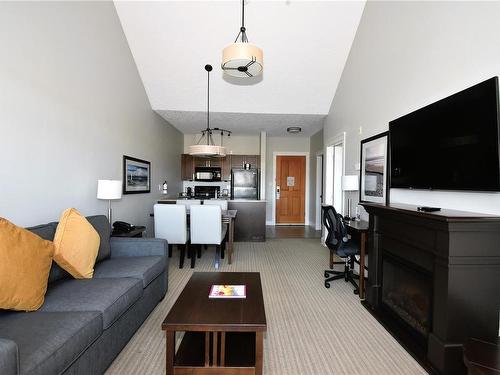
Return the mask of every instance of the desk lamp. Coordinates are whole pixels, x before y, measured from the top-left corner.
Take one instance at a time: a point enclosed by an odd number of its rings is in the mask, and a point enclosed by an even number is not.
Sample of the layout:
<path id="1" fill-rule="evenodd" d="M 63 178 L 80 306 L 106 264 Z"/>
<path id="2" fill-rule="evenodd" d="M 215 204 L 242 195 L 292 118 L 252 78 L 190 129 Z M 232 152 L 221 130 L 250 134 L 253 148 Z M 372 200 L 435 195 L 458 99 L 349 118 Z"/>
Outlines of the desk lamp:
<path id="1" fill-rule="evenodd" d="M 344 175 L 346 176 L 342 176 L 342 187 L 343 191 L 347 192 L 347 213 L 345 217 L 349 220 L 353 220 L 356 219 L 352 216 L 351 205 L 351 199 L 349 195 L 351 191 L 358 191 L 359 189 L 359 177 L 356 175 Z"/>

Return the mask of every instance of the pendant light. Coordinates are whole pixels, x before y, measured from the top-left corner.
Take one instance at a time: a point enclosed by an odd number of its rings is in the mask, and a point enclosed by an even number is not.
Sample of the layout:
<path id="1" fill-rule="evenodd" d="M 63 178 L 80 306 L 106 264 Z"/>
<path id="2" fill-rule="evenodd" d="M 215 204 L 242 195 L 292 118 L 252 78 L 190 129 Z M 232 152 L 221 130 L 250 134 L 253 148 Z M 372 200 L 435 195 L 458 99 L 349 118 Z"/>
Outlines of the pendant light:
<path id="1" fill-rule="evenodd" d="M 248 43 L 244 21 L 244 14 L 245 0 L 242 0 L 242 23 L 238 34 L 234 42 L 223 49 L 222 56 L 222 61 L 221 68 L 228 75 L 241 78 L 253 77 L 261 74 L 263 67 L 263 53 L 260 48 L 252 44 Z M 237 40 L 241 35 L 241 41 Z"/>
<path id="2" fill-rule="evenodd" d="M 210 114 L 209 110 L 210 98 L 210 73 L 213 69 L 211 65 L 208 64 L 204 66 L 207 73 L 207 127 L 201 131 L 201 136 L 196 145 L 189 146 L 189 154 L 194 156 L 205 157 L 226 157 L 225 147 L 222 146 L 222 140 L 225 133 L 230 136 L 231 132 L 227 130 L 218 128 L 210 129 Z M 212 135 L 214 130 L 220 132 L 221 136 L 221 145 L 217 146 L 214 141 Z"/>

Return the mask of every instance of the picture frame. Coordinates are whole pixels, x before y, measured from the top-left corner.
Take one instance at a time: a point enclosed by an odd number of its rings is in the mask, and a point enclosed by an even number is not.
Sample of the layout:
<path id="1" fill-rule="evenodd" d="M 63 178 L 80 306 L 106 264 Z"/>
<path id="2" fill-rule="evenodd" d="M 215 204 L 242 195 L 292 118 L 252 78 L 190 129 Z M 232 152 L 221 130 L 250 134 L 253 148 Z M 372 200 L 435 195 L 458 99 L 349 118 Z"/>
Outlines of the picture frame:
<path id="1" fill-rule="evenodd" d="M 123 158 L 123 194 L 131 194 L 150 193 L 151 189 L 151 163 L 148 161 L 124 155 Z"/>
<path id="2" fill-rule="evenodd" d="M 389 193 L 390 189 L 389 169 L 390 165 L 389 142 L 389 132 L 387 131 L 361 141 L 360 154 L 360 170 L 359 193 L 359 202 L 368 202 L 384 204 L 388 205 L 390 201 Z"/>

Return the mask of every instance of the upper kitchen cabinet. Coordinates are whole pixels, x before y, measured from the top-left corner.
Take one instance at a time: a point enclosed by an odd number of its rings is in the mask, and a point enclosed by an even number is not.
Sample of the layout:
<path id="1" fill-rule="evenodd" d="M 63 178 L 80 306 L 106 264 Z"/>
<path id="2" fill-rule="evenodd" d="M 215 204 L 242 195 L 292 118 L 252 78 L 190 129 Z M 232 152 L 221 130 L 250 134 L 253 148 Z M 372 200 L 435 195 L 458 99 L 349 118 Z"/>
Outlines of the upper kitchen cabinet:
<path id="1" fill-rule="evenodd" d="M 251 168 L 260 168 L 260 155 L 238 155 L 232 154 L 222 158 L 193 157 L 193 156 L 184 153 L 181 158 L 181 168 L 182 180 L 192 180 L 195 171 L 195 167 L 221 167 L 222 180 L 229 180 L 231 175 L 231 169 L 236 168 L 243 168 L 245 163 L 251 164 Z"/>
<path id="2" fill-rule="evenodd" d="M 194 167 L 194 157 L 188 154 L 182 154 L 181 157 L 181 179 L 184 180 L 189 180 L 193 179 Z"/>
<path id="3" fill-rule="evenodd" d="M 223 162 L 220 160 L 224 158 L 219 158 L 199 157 L 194 157 L 194 166 L 197 167 L 221 167 Z"/>
<path id="4" fill-rule="evenodd" d="M 231 168 L 243 168 L 245 163 L 246 164 L 250 164 L 251 168 L 259 168 L 260 166 L 260 156 L 258 155 L 230 155 L 231 159 Z"/>

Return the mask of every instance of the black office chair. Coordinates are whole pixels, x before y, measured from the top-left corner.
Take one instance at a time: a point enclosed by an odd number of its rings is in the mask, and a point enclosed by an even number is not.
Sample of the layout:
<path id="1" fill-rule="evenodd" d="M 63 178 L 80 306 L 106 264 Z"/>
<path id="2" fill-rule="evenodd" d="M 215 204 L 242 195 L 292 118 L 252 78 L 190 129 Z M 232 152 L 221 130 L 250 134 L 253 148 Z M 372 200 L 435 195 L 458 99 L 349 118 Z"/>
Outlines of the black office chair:
<path id="1" fill-rule="evenodd" d="M 347 231 L 344 224 L 342 215 L 338 214 L 333 206 L 323 206 L 323 223 L 328 232 L 325 242 L 331 253 L 330 268 L 335 264 L 344 264 L 344 271 L 325 270 L 324 274 L 325 280 L 325 287 L 330 289 L 330 282 L 343 278 L 346 282 L 350 282 L 355 286 L 354 294 L 359 294 L 359 287 L 354 278 L 353 270 L 355 259 L 355 255 L 359 254 L 360 247 L 359 240 L 354 238 L 348 238 Z M 333 253 L 344 259 L 344 262 L 333 262 Z"/>

